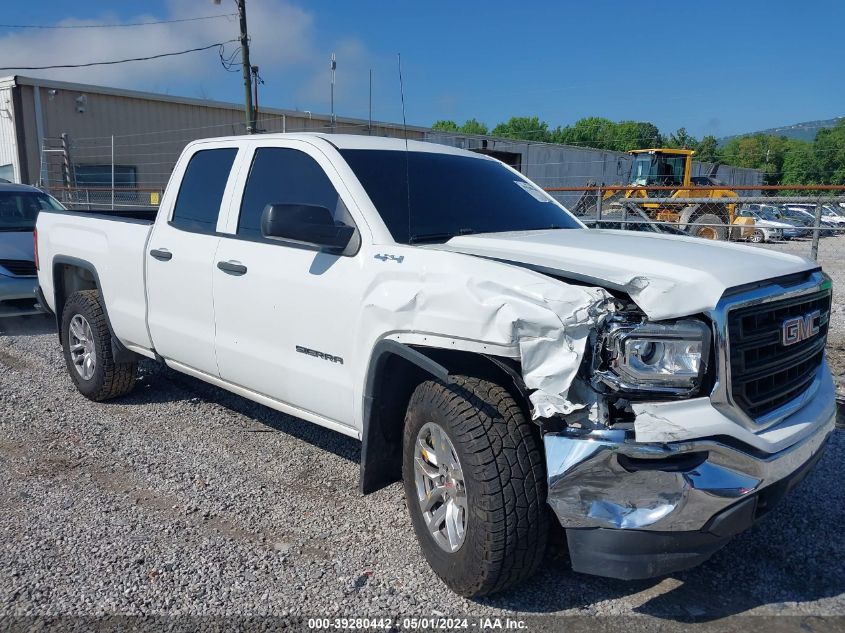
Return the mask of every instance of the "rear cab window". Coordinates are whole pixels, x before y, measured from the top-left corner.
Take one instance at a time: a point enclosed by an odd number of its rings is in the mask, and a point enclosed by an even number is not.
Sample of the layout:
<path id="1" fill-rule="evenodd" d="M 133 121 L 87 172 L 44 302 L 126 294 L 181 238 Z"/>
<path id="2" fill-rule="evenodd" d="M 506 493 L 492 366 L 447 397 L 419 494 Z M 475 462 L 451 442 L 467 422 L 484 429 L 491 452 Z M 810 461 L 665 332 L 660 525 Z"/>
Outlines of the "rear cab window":
<path id="1" fill-rule="evenodd" d="M 183 175 L 170 223 L 174 227 L 185 231 L 215 234 L 224 193 L 231 170 L 238 152 L 237 148 L 221 148 L 197 151 L 191 158 Z"/>

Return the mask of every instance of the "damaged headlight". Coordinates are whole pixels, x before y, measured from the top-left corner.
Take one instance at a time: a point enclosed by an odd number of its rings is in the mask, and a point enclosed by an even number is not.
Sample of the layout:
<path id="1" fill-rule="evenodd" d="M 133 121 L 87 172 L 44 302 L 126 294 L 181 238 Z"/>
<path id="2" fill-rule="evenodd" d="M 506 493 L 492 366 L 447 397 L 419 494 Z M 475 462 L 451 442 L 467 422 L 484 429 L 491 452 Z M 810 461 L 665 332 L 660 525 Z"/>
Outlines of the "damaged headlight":
<path id="1" fill-rule="evenodd" d="M 645 392 L 681 396 L 692 395 L 700 389 L 706 372 L 711 334 L 707 326 L 701 321 L 687 319 L 668 324 L 615 322 L 606 330 L 604 341 L 604 369 L 597 374 L 600 380 L 615 390 L 630 393 Z"/>

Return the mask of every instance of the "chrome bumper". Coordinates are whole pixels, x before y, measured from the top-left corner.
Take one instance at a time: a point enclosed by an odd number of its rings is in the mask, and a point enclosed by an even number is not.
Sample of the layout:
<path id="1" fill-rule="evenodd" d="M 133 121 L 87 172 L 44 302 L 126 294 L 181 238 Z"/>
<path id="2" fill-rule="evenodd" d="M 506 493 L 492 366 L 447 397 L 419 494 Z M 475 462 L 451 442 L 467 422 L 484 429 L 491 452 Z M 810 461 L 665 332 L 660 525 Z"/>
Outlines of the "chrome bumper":
<path id="1" fill-rule="evenodd" d="M 832 400 L 813 432 L 780 452 L 769 455 L 748 451 L 713 440 L 687 441 L 664 444 L 637 443 L 630 432 L 612 430 L 584 432 L 574 429 L 544 435 L 548 482 L 548 502 L 564 528 L 608 528 L 667 532 L 702 530 L 715 515 L 787 477 L 813 458 L 824 445 L 835 424 L 835 406 Z"/>

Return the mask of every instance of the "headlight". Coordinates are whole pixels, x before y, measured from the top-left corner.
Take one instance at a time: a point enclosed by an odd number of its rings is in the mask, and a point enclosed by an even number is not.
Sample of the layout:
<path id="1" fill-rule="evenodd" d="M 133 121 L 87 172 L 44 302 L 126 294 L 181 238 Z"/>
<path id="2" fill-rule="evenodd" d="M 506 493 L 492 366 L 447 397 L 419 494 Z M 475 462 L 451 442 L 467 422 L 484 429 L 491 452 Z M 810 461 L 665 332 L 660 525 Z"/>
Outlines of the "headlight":
<path id="1" fill-rule="evenodd" d="M 691 396 L 699 390 L 703 382 L 709 357 L 710 331 L 702 321 L 687 319 L 668 324 L 644 323 L 640 324 L 614 323 L 607 330 L 604 342 L 605 369 L 598 374 L 601 380 L 614 390 L 634 394 L 641 392 L 680 396 Z"/>

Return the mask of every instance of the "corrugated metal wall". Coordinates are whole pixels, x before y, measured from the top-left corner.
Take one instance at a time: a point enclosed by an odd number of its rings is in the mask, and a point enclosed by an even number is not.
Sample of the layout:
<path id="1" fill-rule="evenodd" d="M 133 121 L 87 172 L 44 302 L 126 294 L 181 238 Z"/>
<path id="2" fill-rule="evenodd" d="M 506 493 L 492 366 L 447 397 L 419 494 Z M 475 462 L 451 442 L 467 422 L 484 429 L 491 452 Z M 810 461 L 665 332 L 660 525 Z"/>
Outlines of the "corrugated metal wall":
<path id="1" fill-rule="evenodd" d="M 18 164 L 13 102 L 11 88 L 2 88 L 0 92 L 0 176 L 16 182 L 20 181 L 20 172 Z"/>
<path id="2" fill-rule="evenodd" d="M 105 89 L 100 92 L 94 87 L 45 81 L 39 89 L 44 143 L 53 147 L 61 147 L 58 140 L 64 132 L 69 136 L 72 163 L 79 165 L 111 165 L 111 136 L 113 135 L 115 164 L 134 171 L 134 187 L 160 189 L 165 185 L 176 160 L 186 143 L 196 139 L 245 133 L 244 112 L 236 105 L 175 97 L 171 98 Z M 591 182 L 617 184 L 627 181 L 631 158 L 628 154 L 587 148 L 486 137 L 458 135 L 410 127 L 409 137 L 468 149 L 507 152 L 517 156 L 522 172 L 543 187 L 579 187 Z M 35 87 L 22 84 L 21 89 L 25 122 L 28 169 L 31 181 L 37 181 L 39 173 L 53 186 L 62 184 L 61 153 L 45 153 L 49 169 L 41 169 L 41 153 L 37 136 Z M 267 132 L 329 131 L 329 118 L 309 113 L 262 109 L 257 126 Z M 762 183 L 762 172 L 721 165 L 717 177 L 729 184 L 754 185 Z M 338 117 L 335 132 L 368 134 L 366 122 Z M 380 136 L 403 137 L 402 126 L 376 123 L 370 133 Z M 710 165 L 695 163 L 694 175 L 708 174 Z M 562 201 L 571 204 L 575 196 L 561 194 Z"/>
<path id="3" fill-rule="evenodd" d="M 48 84 L 39 88 L 45 144 L 51 147 L 59 147 L 62 133 L 68 135 L 72 163 L 76 165 L 111 165 L 111 136 L 114 135 L 114 164 L 135 169 L 135 187 L 156 189 L 164 186 L 181 151 L 188 142 L 202 138 L 242 134 L 246 131 L 243 109 L 225 104 L 171 101 L 89 91 L 50 88 Z M 259 111 L 258 128 L 265 132 L 330 131 L 330 119 L 303 112 Z M 51 168 L 39 171 L 40 154 L 34 125 L 27 126 L 28 154 L 32 174 L 42 174 L 51 186 L 61 185 L 60 153 L 46 154 Z M 371 132 L 365 122 L 337 117 L 335 132 L 399 137 L 403 132 L 395 126 L 374 122 Z M 27 109 L 35 111 L 34 88 L 26 86 Z M 418 128 L 410 128 L 408 138 L 421 139 L 424 133 Z"/>
<path id="4" fill-rule="evenodd" d="M 466 149 L 505 152 L 519 155 L 522 173 L 542 187 L 584 187 L 590 182 L 598 184 L 624 184 L 628 179 L 632 157 L 626 153 L 546 143 L 532 142 L 476 136 L 466 136 L 432 131 L 426 135 L 428 140 Z M 758 170 L 720 165 L 716 178 L 734 185 L 758 185 L 763 183 L 763 173 Z M 708 175 L 712 165 L 708 163 L 693 162 L 693 176 Z M 580 197 L 580 193 L 556 193 L 555 196 L 565 204 L 572 205 Z"/>

